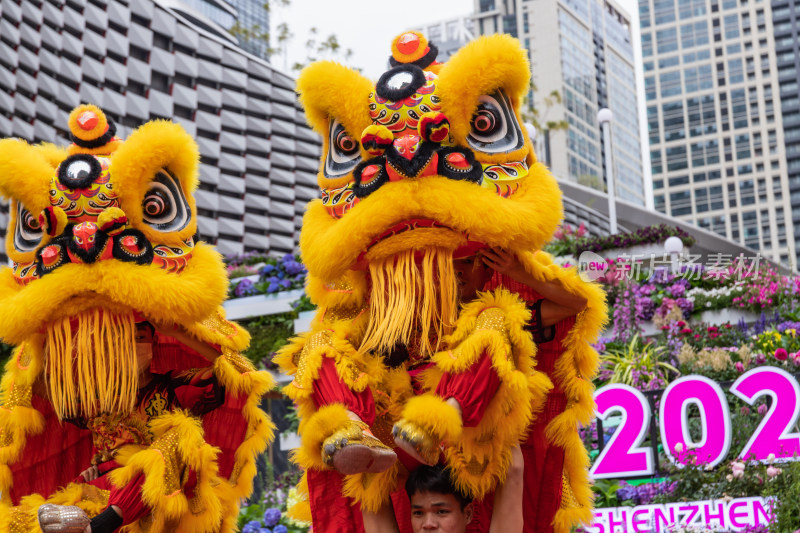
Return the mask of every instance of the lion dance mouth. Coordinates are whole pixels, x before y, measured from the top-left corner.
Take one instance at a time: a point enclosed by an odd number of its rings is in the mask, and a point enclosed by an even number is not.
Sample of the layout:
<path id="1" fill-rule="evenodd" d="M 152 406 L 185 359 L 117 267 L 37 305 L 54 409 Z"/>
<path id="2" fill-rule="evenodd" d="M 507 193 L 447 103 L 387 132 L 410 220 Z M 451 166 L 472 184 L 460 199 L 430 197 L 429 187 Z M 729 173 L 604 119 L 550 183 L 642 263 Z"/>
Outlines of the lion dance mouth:
<path id="1" fill-rule="evenodd" d="M 46 326 L 44 350 L 48 392 L 56 415 L 61 419 L 80 417 L 91 417 L 104 412 L 130 413 L 135 405 L 138 388 L 138 374 L 135 339 L 135 321 L 132 313 L 117 313 L 96 309 L 92 309 L 52 322 Z"/>

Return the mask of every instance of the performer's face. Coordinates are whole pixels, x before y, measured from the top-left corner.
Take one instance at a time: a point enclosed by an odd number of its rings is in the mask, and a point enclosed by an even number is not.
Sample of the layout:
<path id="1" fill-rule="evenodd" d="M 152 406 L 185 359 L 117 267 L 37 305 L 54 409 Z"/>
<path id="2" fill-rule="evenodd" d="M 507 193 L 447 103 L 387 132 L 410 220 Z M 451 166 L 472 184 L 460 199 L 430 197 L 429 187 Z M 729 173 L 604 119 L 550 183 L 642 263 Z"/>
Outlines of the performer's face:
<path id="1" fill-rule="evenodd" d="M 136 339 L 135 337 L 138 368 L 140 373 L 149 368 L 153 352 L 154 328 L 147 322 L 136 323 Z"/>
<path id="2" fill-rule="evenodd" d="M 453 263 L 458 279 L 460 298 L 464 302 L 475 298 L 478 291 L 483 290 L 484 285 L 488 282 L 492 274 L 492 270 L 483 263 L 481 255 L 475 255 L 468 257 L 454 260 Z"/>
<path id="3" fill-rule="evenodd" d="M 471 522 L 473 512 L 471 502 L 462 509 L 459 502 L 454 495 L 428 492 L 417 492 L 412 496 L 411 501 L 412 516 L 411 520 L 414 533 L 433 531 L 443 533 L 465 533 L 467 525 Z"/>

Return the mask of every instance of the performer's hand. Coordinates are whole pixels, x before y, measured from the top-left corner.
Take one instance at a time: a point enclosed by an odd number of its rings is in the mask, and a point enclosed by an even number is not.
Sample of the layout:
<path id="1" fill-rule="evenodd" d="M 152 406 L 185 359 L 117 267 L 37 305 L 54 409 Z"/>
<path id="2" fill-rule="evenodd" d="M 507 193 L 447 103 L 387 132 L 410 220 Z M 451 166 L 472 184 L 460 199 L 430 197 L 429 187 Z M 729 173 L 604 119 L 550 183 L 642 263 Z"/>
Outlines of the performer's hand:
<path id="1" fill-rule="evenodd" d="M 99 477 L 99 470 L 97 465 L 93 465 L 79 474 L 84 478 L 84 480 L 87 482 L 93 481 Z"/>
<path id="2" fill-rule="evenodd" d="M 480 251 L 484 264 L 498 272 L 507 276 L 521 283 L 527 283 L 528 274 L 522 264 L 514 253 L 501 248 L 489 248 Z"/>

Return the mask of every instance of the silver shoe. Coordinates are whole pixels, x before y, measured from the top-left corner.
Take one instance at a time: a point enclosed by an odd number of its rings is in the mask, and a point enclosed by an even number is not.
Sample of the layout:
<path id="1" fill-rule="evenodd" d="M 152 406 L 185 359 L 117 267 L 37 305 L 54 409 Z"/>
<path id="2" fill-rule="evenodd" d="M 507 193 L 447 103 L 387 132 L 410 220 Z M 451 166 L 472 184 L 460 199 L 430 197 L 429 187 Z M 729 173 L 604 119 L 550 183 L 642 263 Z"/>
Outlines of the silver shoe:
<path id="1" fill-rule="evenodd" d="M 38 510 L 38 519 L 40 527 L 44 533 L 83 533 L 89 524 L 89 518 L 83 510 L 76 506 L 66 506 L 51 504 L 42 504 Z"/>

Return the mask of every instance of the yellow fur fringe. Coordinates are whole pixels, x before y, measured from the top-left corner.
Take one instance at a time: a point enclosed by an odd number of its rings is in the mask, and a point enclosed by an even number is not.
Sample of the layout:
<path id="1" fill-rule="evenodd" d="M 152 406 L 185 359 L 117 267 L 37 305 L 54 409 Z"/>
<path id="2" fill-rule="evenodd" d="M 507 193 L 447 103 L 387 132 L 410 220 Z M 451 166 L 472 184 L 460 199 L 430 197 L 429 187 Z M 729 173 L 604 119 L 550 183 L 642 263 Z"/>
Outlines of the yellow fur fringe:
<path id="1" fill-rule="evenodd" d="M 416 425 L 441 442 L 453 443 L 460 438 L 463 429 L 461 418 L 456 409 L 450 405 L 443 399 L 431 393 L 427 393 L 412 398 L 406 403 L 401 416 L 408 421 L 413 421 Z"/>
<path id="2" fill-rule="evenodd" d="M 322 407 L 310 417 L 301 417 L 300 421 L 299 434 L 301 438 L 301 447 L 294 451 L 293 460 L 305 469 L 314 468 L 321 470 L 329 468 L 322 459 L 321 451 L 323 442 L 335 432 L 347 428 L 352 422 L 344 405 L 338 404 L 331 404 Z"/>
<path id="3" fill-rule="evenodd" d="M 464 428 L 460 437 L 444 450 L 456 487 L 479 499 L 504 480 L 511 457 L 510 449 L 522 439 L 536 412 L 541 409 L 545 398 L 552 385 L 546 375 L 534 371 L 535 347 L 529 333 L 522 329 L 530 319 L 530 313 L 516 295 L 503 289 L 482 294 L 463 309 L 454 333 L 446 341 L 452 349 L 437 353 L 434 359 L 436 367 L 425 375 L 426 387 L 435 388 L 444 372 L 458 372 L 466 370 L 486 352 L 491 359 L 492 367 L 501 381 L 500 387 L 487 408 L 478 427 Z M 414 418 L 404 417 L 414 423 Z"/>
<path id="4" fill-rule="evenodd" d="M 53 408 L 59 419 L 81 416 L 92 417 L 102 412 L 129 413 L 133 410 L 138 392 L 138 371 L 135 341 L 135 325 L 132 313 L 119 315 L 95 309 L 81 313 L 76 317 L 65 317 L 49 325 L 45 352 L 46 366 L 45 375 Z M 77 318 L 78 322 L 74 331 L 70 321 Z"/>
<path id="5" fill-rule="evenodd" d="M 438 341 L 454 325 L 457 312 L 457 283 L 452 261 L 452 251 L 433 248 L 425 250 L 420 267 L 416 263 L 415 252 L 410 250 L 376 263 L 370 263 L 370 278 L 372 282 L 370 301 L 369 324 L 360 348 L 362 352 L 390 353 L 396 344 L 411 345 L 414 335 L 420 342 L 419 350 L 422 357 L 430 357 L 438 347 Z M 436 340 L 436 344 L 431 344 L 432 334 Z M 430 329 L 435 324 L 435 331 Z"/>
<path id="6" fill-rule="evenodd" d="M 111 483 L 120 488 L 128 484 L 140 473 L 144 474 L 144 482 L 141 490 L 142 500 L 151 510 L 155 531 L 176 526 L 176 530 L 204 533 L 218 529 L 221 520 L 222 506 L 219 495 L 214 493 L 212 486 L 219 483 L 217 473 L 216 450 L 204 441 L 202 425 L 199 420 L 184 412 L 176 411 L 151 420 L 149 427 L 156 438 L 151 446 L 143 449 L 138 446 L 126 446 L 117 454 L 117 461 L 124 466 L 109 473 Z M 192 509 L 202 509 L 198 514 L 188 512 L 190 508 L 189 500 L 181 489 L 180 473 L 184 467 L 192 468 L 197 474 L 196 502 L 192 505 Z"/>
<path id="7" fill-rule="evenodd" d="M 595 342 L 607 319 L 605 294 L 599 285 L 582 281 L 575 268 L 565 269 L 554 263 L 549 255 L 543 252 L 518 254 L 526 269 L 539 280 L 559 280 L 568 292 L 587 298 L 587 308 L 576 317 L 575 324 L 563 342 L 565 352 L 556 364 L 555 374 L 568 398 L 567 409 L 551 421 L 545 431 L 549 441 L 565 450 L 564 472 L 579 505 L 576 509 L 562 507 L 557 513 L 554 522 L 555 533 L 568 533 L 577 522 L 588 523 L 592 520 L 593 496 L 588 477 L 589 458 L 577 431 L 579 424 L 589 424 L 595 408 L 592 381 L 597 371 L 599 357 L 589 343 Z"/>

